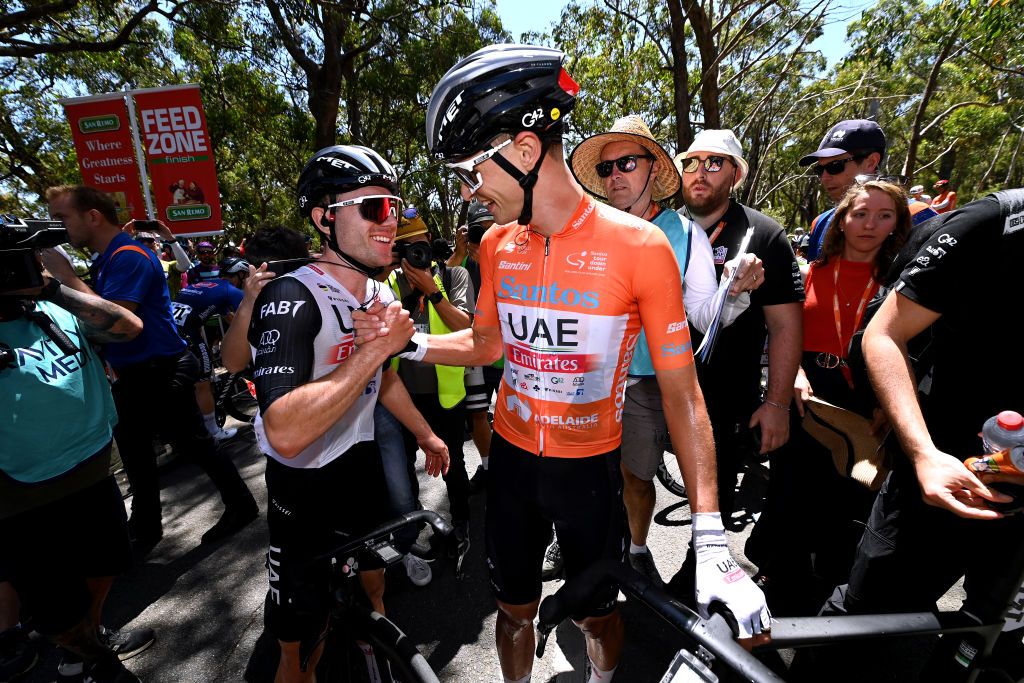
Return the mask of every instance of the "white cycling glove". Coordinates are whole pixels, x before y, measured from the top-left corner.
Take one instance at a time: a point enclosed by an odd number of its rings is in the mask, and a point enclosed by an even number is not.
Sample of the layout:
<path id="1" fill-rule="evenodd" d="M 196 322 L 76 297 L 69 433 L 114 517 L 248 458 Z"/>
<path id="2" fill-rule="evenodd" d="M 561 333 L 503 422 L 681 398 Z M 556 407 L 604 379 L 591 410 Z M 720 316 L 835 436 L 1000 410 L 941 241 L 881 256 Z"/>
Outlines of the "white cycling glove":
<path id="1" fill-rule="evenodd" d="M 428 346 L 427 339 L 427 334 L 419 332 L 415 332 L 412 336 L 408 344 L 402 352 L 396 355 L 400 358 L 415 361 L 422 361 L 427 351 Z"/>
<path id="2" fill-rule="evenodd" d="M 733 613 L 738 625 L 740 638 L 748 638 L 770 629 L 771 617 L 763 593 L 730 555 L 720 513 L 695 513 L 692 518 L 693 540 L 697 559 L 696 572 L 696 595 L 700 617 L 709 618 L 709 605 L 716 600 L 722 602 Z"/>

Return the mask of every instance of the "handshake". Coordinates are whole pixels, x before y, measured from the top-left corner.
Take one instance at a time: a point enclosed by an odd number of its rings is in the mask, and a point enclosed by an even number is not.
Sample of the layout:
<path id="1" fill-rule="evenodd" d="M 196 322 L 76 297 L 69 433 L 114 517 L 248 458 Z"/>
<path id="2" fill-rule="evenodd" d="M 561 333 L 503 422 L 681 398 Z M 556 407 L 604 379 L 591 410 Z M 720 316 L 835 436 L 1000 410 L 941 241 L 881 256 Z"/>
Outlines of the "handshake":
<path id="1" fill-rule="evenodd" d="M 411 317 L 398 301 L 394 301 L 387 305 L 376 301 L 364 310 L 356 310 L 352 312 L 353 325 L 355 336 L 354 342 L 357 347 L 366 348 L 379 347 L 388 357 L 397 356 L 411 360 L 421 360 L 426 352 L 426 335 L 415 332 Z"/>

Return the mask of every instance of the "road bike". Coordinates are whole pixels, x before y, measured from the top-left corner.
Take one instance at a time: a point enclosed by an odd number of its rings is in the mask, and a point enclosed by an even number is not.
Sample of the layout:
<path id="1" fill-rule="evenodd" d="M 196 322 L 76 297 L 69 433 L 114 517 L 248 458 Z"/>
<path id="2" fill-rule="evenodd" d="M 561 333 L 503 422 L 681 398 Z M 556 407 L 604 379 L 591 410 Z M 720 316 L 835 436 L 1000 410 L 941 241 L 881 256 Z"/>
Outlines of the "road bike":
<path id="1" fill-rule="evenodd" d="M 402 556 L 394 547 L 393 534 L 401 528 L 430 524 L 437 533 L 447 537 L 453 529 L 445 519 L 433 511 L 420 510 L 404 514 L 312 560 L 330 564 L 334 591 L 327 629 L 321 639 L 325 644 L 324 651 L 317 668 L 317 680 L 323 683 L 393 683 L 439 683 L 436 675 L 410 638 L 392 621 L 371 608 L 358 579 L 359 566 L 381 567 L 398 563 Z M 280 653 L 277 641 L 264 632 L 259 638 L 244 675 L 244 680 L 250 683 L 269 683 L 273 681 Z M 370 664 L 357 643 L 369 644 L 374 664 Z"/>
<path id="2" fill-rule="evenodd" d="M 684 644 L 661 679 L 662 683 L 717 683 L 722 673 L 752 683 L 785 683 L 783 677 L 734 640 L 736 632 L 735 622 L 722 605 L 713 603 L 710 618 L 706 620 L 630 567 L 613 560 L 603 560 L 566 583 L 554 594 L 544 599 L 539 608 L 537 656 L 542 657 L 549 633 L 562 621 L 588 603 L 592 596 L 611 583 L 659 616 L 680 634 Z M 773 620 L 769 641 L 754 647 L 755 652 L 794 648 L 812 648 L 852 641 L 866 641 L 917 636 L 967 636 L 978 651 L 958 680 L 970 683 L 977 681 L 1022 682 L 1021 673 L 1011 675 L 993 655 L 993 647 L 1004 626 L 1006 614 L 980 621 L 962 611 L 892 614 L 850 615 L 825 617 L 790 617 Z M 1015 592 L 999 604 L 1011 605 L 1019 598 Z M 1023 561 L 1016 564 L 1022 568 L 1019 585 L 1024 582 L 1024 565 Z"/>

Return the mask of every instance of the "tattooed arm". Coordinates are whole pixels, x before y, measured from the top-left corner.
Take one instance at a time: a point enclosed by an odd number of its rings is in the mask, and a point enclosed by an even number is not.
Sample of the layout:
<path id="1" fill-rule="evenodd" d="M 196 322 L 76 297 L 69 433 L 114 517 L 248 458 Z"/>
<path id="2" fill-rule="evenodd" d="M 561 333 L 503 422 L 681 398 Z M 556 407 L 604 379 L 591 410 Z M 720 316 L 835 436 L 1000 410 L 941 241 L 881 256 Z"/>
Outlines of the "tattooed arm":
<path id="1" fill-rule="evenodd" d="M 80 320 L 82 332 L 91 342 L 98 343 L 124 342 L 133 339 L 142 331 L 143 323 L 133 312 L 93 294 L 87 294 L 62 284 L 53 293 L 48 300 L 76 316 Z"/>

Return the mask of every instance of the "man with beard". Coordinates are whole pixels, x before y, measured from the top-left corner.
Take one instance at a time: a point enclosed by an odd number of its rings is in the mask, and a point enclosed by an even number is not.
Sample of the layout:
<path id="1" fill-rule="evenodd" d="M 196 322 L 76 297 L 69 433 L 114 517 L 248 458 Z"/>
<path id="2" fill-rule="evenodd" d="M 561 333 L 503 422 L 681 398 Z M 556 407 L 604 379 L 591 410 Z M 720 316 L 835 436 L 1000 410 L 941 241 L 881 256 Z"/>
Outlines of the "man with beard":
<path id="1" fill-rule="evenodd" d="M 697 368 L 711 420 L 718 457 L 719 506 L 727 525 L 733 511 L 736 476 L 749 441 L 745 439 L 748 429 L 760 428 L 760 454 L 766 454 L 787 442 L 789 434 L 789 412 L 793 383 L 801 355 L 802 338 L 801 313 L 803 286 L 798 265 L 784 230 L 773 219 L 730 198 L 730 193 L 741 185 L 749 169 L 739 142 L 731 130 L 706 130 L 699 133 L 687 151 L 675 158 L 683 176 L 684 213 L 704 229 L 711 243 L 717 275 L 720 279 L 726 262 L 734 258 L 749 227 L 754 231 L 746 251 L 755 253 L 764 261 L 765 285 L 751 294 L 751 305 L 731 326 L 720 331 L 712 357 Z M 761 370 L 766 334 L 769 375 L 766 395 L 761 399 Z"/>

